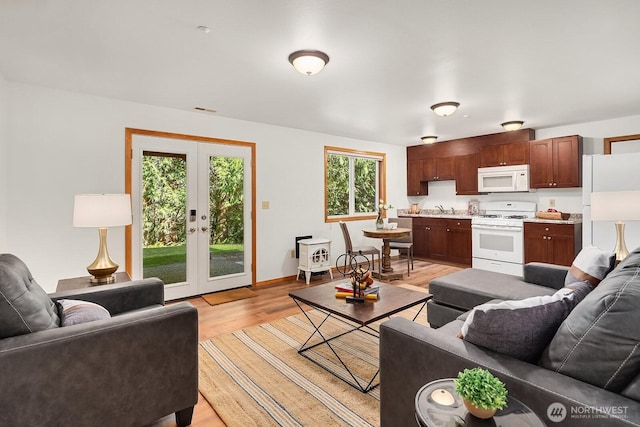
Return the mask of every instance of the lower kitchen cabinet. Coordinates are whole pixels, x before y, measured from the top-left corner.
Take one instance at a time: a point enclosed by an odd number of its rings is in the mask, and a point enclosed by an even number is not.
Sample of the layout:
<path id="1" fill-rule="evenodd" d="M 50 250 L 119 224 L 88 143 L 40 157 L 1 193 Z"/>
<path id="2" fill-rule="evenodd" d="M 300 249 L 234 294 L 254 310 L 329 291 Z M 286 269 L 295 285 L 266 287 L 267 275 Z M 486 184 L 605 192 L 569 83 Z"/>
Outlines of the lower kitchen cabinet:
<path id="1" fill-rule="evenodd" d="M 542 262 L 566 266 L 570 266 L 578 252 L 582 249 L 582 224 L 564 224 L 542 223 L 524 222 L 524 251 L 525 263 L 532 262 Z"/>
<path id="2" fill-rule="evenodd" d="M 447 227 L 448 237 L 448 251 L 449 261 L 460 264 L 471 265 L 472 261 L 472 241 L 471 220 L 466 220 L 448 219 Z"/>
<path id="3" fill-rule="evenodd" d="M 467 219 L 456 219 L 413 217 L 413 230 L 414 256 L 420 258 L 424 258 L 435 261 L 447 262 L 467 265 L 471 266 L 471 221 Z"/>

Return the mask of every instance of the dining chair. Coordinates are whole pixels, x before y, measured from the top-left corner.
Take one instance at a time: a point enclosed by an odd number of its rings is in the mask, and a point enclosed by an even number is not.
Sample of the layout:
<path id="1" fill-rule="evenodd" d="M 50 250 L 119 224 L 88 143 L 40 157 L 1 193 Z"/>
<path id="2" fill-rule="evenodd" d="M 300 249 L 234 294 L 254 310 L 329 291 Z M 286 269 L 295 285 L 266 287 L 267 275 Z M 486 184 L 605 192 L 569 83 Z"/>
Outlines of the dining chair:
<path id="1" fill-rule="evenodd" d="M 372 264 L 371 269 L 375 271 L 375 255 L 379 256 L 378 257 L 378 277 L 381 277 L 381 253 L 379 249 L 373 246 L 365 246 L 353 247 L 349 232 L 346 224 L 343 220 L 339 222 L 345 242 L 345 247 L 346 253 L 351 254 L 371 255 L 372 260 Z"/>
<path id="2" fill-rule="evenodd" d="M 411 231 L 408 237 L 401 238 L 389 240 L 389 245 L 390 249 L 396 249 L 400 250 L 400 253 L 406 252 L 407 259 L 407 263 L 408 275 L 410 275 L 410 270 L 413 270 L 414 267 L 413 262 L 413 232 Z M 399 228 L 408 228 L 412 230 L 412 218 L 389 218 L 388 221 L 390 223 L 397 223 Z"/>

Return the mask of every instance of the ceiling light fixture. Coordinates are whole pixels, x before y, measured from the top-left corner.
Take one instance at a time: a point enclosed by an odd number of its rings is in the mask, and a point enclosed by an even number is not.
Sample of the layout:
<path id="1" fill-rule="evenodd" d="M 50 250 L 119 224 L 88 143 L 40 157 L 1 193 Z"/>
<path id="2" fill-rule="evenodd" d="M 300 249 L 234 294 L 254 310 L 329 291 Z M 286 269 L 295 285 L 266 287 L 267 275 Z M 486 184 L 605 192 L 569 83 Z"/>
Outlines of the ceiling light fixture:
<path id="1" fill-rule="evenodd" d="M 501 124 L 501 125 L 504 129 L 508 131 L 512 131 L 519 130 L 525 122 L 521 121 L 509 121 Z"/>
<path id="2" fill-rule="evenodd" d="M 435 143 L 438 137 L 436 136 L 422 136 L 421 138 L 422 142 L 426 144 L 430 144 Z"/>
<path id="3" fill-rule="evenodd" d="M 443 103 L 438 103 L 431 106 L 431 108 L 435 114 L 439 116 L 444 117 L 448 116 L 454 113 L 460 105 L 458 102 L 441 102 Z"/>
<path id="4" fill-rule="evenodd" d="M 288 60 L 298 72 L 307 75 L 314 75 L 321 71 L 329 61 L 329 56 L 323 52 L 315 50 L 300 50 L 290 54 Z"/>

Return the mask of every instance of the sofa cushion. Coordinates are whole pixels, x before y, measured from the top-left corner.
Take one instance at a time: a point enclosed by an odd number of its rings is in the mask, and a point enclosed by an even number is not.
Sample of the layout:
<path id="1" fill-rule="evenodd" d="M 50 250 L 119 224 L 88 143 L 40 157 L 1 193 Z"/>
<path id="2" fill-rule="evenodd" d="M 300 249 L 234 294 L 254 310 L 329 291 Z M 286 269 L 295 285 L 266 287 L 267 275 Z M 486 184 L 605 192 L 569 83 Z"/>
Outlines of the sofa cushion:
<path id="1" fill-rule="evenodd" d="M 557 290 L 544 286 L 539 286 L 524 282 L 521 277 L 495 272 L 472 268 L 468 268 L 433 279 L 429 284 L 429 290 L 435 302 L 440 303 L 466 311 L 476 306 L 487 302 L 493 299 L 514 300 L 543 295 L 551 295 Z"/>
<path id="2" fill-rule="evenodd" d="M 26 265 L 18 258 L 11 254 L 0 254 L 0 338 L 15 336 L 57 327 L 60 323 L 55 304 L 33 278 Z"/>
<path id="3" fill-rule="evenodd" d="M 109 311 L 100 305 L 92 302 L 77 300 L 59 299 L 57 302 L 59 310 L 59 314 L 61 321 L 61 326 L 68 326 L 109 318 L 111 317 Z"/>
<path id="4" fill-rule="evenodd" d="M 610 273 L 570 314 L 560 327 L 539 361 L 541 366 L 617 393 L 621 392 L 640 372 L 640 306 L 640 248 L 637 248 Z"/>
<path id="5" fill-rule="evenodd" d="M 575 258 L 565 279 L 565 285 L 579 281 L 585 281 L 594 286 L 598 285 L 605 276 L 613 270 L 615 266 L 616 256 L 614 252 L 604 251 L 594 245 L 590 245 L 584 247 Z"/>
<path id="6" fill-rule="evenodd" d="M 518 359 L 530 362 L 534 362 L 538 360 L 542 352 L 552 339 L 558 327 L 571 311 L 593 288 L 587 282 L 577 282 L 557 291 L 555 294 L 528 298 L 521 300 L 484 304 L 473 309 L 467 317 L 460 331 L 461 335 L 465 340 L 475 344 Z"/>

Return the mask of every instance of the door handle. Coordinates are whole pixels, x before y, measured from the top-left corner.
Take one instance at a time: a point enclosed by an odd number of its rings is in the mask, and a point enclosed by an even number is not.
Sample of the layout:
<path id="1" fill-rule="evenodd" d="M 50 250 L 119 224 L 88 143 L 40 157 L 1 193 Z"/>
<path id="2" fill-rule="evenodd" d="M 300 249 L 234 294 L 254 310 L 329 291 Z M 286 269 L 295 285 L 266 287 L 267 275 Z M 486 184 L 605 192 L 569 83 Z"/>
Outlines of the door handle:
<path id="1" fill-rule="evenodd" d="M 189 228 L 188 232 L 189 234 L 193 234 L 196 230 L 196 228 L 194 227 L 190 227 L 192 228 Z"/>
<path id="2" fill-rule="evenodd" d="M 206 232 L 208 229 L 208 227 L 204 226 L 202 228 L 201 226 L 201 231 L 204 232 Z"/>

